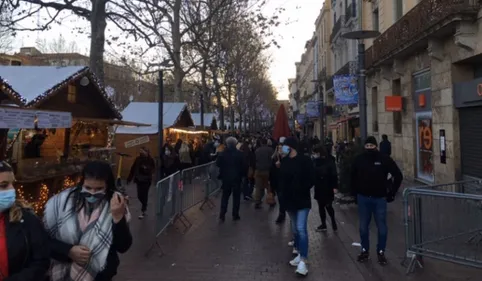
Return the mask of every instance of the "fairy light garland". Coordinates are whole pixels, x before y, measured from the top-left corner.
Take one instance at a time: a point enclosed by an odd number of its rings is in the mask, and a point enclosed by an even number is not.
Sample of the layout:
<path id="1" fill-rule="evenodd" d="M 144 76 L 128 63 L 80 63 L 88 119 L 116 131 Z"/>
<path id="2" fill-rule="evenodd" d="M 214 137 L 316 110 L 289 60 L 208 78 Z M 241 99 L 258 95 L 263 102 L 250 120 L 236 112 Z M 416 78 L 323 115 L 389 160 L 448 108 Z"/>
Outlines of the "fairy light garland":
<path id="1" fill-rule="evenodd" d="M 36 194 L 31 194 L 27 196 L 25 191 L 23 185 L 20 185 L 17 189 L 17 194 L 18 198 L 23 200 L 29 203 L 33 208 L 36 214 L 42 213 L 47 202 L 50 198 L 49 193 L 50 195 L 50 189 L 45 183 L 41 183 L 38 197 L 34 196 Z M 74 186 L 77 182 L 71 177 L 67 175 L 64 179 L 62 187 L 52 195 L 55 195 L 70 187 Z"/>

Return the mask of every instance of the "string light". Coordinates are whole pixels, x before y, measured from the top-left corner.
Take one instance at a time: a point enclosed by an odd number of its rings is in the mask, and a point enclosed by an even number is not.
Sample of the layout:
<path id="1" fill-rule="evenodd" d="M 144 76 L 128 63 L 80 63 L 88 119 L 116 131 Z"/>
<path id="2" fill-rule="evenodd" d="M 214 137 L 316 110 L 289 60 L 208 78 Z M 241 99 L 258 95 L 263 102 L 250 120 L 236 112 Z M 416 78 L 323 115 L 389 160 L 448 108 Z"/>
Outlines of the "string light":
<path id="1" fill-rule="evenodd" d="M 39 215 L 43 212 L 45 205 L 50 198 L 49 193 L 50 195 L 50 189 L 45 183 L 41 183 L 38 197 L 33 194 L 29 194 L 28 199 L 24 189 L 23 185 L 17 186 L 17 194 L 18 198 L 23 200 L 27 202 L 32 206 L 35 213 Z M 54 195 L 58 194 L 68 188 L 75 186 L 76 182 L 72 177 L 66 176 L 63 181 L 62 187 L 55 191 Z"/>
<path id="2" fill-rule="evenodd" d="M 175 128 L 170 128 L 169 130 L 173 132 L 176 132 L 188 134 L 209 134 L 209 132 L 207 131 L 196 131 L 186 130 Z"/>

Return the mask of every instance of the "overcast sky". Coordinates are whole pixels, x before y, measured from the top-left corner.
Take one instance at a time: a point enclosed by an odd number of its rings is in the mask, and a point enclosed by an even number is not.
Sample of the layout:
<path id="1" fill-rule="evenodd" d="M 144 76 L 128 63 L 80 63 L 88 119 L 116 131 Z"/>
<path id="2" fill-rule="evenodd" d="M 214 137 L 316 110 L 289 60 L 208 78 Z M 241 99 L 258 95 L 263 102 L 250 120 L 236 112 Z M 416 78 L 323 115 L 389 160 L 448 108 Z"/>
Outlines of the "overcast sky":
<path id="1" fill-rule="evenodd" d="M 270 71 L 271 78 L 279 93 L 278 99 L 287 99 L 289 94 L 287 83 L 287 79 L 295 77 L 295 69 L 294 62 L 299 61 L 303 51 L 305 42 L 310 39 L 315 28 L 314 23 L 318 15 L 324 1 L 322 0 L 267 0 L 267 4 L 263 11 L 266 15 L 273 14 L 276 9 L 282 7 L 286 9 L 280 16 L 281 23 L 274 31 L 276 40 L 281 47 L 280 49 L 273 47 L 269 50 L 272 60 Z M 39 32 L 21 33 L 15 42 L 15 49 L 17 50 L 23 46 L 35 46 L 36 38 L 40 38 L 48 41 L 57 38 L 61 33 L 67 41 L 75 41 L 82 53 L 88 53 L 89 44 L 89 39 L 85 36 L 80 35 L 71 29 L 80 22 L 72 19 L 62 21 L 62 27 L 56 25 L 49 32 Z"/>

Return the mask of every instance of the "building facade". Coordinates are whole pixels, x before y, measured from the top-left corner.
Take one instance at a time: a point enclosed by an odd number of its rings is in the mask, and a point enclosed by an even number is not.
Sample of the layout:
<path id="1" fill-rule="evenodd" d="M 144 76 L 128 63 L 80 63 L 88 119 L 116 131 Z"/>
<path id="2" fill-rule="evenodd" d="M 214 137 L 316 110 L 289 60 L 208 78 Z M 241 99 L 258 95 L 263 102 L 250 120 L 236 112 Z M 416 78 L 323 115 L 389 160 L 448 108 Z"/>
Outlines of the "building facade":
<path id="1" fill-rule="evenodd" d="M 368 19 L 363 29 L 380 29 L 381 35 L 375 39 L 366 41 L 367 94 L 368 102 L 368 133 L 378 136 L 387 134 L 392 143 L 392 156 L 403 170 L 405 177 L 428 183 L 445 183 L 463 179 L 482 178 L 482 66 L 482 25 L 480 1 L 418 0 L 373 1 L 363 12 L 363 17 Z"/>

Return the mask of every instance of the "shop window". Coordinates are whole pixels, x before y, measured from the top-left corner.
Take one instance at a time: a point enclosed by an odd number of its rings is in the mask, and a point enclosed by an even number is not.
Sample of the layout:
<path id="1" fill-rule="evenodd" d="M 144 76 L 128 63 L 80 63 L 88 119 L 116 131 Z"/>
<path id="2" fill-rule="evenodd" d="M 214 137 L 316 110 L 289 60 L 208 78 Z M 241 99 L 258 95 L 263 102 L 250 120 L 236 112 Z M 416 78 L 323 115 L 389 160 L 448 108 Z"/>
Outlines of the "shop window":
<path id="1" fill-rule="evenodd" d="M 377 87 L 373 87 L 372 90 L 372 112 L 373 128 L 373 132 L 378 132 L 378 89 Z"/>
<path id="2" fill-rule="evenodd" d="M 68 102 L 72 103 L 76 103 L 76 86 L 74 85 L 68 85 L 68 93 L 67 98 Z"/>
<path id="3" fill-rule="evenodd" d="M 394 134 L 402 134 L 402 112 L 393 112 L 393 128 Z M 400 79 L 396 79 L 392 81 L 392 95 L 395 96 L 401 96 L 401 81 Z"/>

